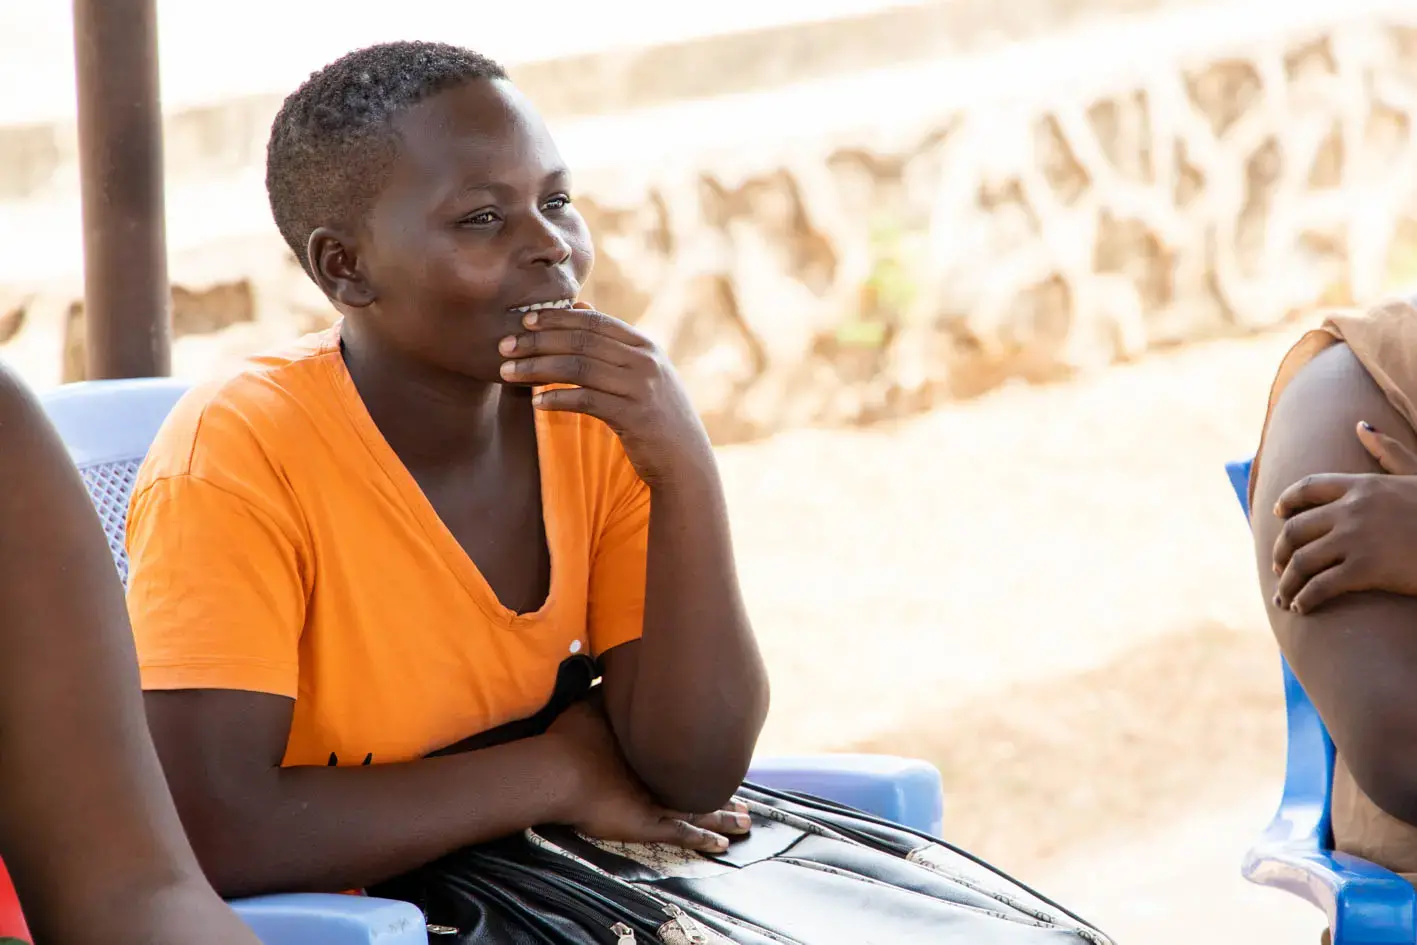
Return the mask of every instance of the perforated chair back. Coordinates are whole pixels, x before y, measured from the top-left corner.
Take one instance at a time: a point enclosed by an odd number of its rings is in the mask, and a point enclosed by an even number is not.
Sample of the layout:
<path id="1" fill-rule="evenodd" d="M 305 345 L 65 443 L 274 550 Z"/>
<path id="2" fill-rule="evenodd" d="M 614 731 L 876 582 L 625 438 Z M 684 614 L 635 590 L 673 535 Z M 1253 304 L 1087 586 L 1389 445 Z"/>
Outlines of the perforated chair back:
<path id="1" fill-rule="evenodd" d="M 189 382 L 171 378 L 145 378 L 86 382 L 65 385 L 42 394 L 40 400 L 80 472 L 102 522 L 115 565 L 126 589 L 128 578 L 128 561 L 125 549 L 126 514 L 137 472 L 158 430 L 175 403 L 192 386 Z"/>

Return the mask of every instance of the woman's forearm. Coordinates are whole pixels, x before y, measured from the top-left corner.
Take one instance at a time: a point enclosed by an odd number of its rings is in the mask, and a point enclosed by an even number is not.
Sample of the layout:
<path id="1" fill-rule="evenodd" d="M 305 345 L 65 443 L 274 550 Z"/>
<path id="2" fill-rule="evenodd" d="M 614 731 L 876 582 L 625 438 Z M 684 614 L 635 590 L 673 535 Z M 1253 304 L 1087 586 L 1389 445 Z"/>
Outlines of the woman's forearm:
<path id="1" fill-rule="evenodd" d="M 736 573 L 726 506 L 716 468 L 710 467 L 652 488 L 644 627 L 617 731 L 628 759 L 645 783 L 669 806 L 695 812 L 712 811 L 727 801 L 747 771 L 769 704 L 769 687 L 765 667 L 744 607 Z"/>
<path id="2" fill-rule="evenodd" d="M 553 737 L 542 736 L 476 752 L 395 764 L 360 767 L 294 767 L 271 770 L 239 800 L 180 805 L 199 858 L 216 888 L 227 897 L 282 891 L 340 891 L 374 885 L 464 846 L 490 840 L 563 817 L 575 798 L 575 775 Z"/>

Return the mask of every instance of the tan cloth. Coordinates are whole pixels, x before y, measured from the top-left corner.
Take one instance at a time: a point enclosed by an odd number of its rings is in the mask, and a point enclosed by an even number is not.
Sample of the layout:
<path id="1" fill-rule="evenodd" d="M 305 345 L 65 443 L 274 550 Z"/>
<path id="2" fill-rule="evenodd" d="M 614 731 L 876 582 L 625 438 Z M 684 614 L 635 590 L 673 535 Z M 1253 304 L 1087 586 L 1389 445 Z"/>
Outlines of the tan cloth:
<path id="1" fill-rule="evenodd" d="M 1305 334 L 1282 362 L 1269 397 L 1270 413 L 1286 385 L 1306 363 L 1332 344 L 1346 343 L 1392 404 L 1410 426 L 1417 431 L 1417 412 L 1412 401 L 1417 395 L 1417 309 L 1407 302 L 1393 301 L 1366 312 L 1345 312 L 1328 317 L 1320 329 Z M 1417 883 L 1417 827 L 1386 814 L 1356 784 L 1341 756 L 1336 761 L 1332 791 L 1331 816 L 1336 850 L 1353 854 L 1398 872 L 1411 882 Z M 1261 457 L 1257 454 L 1250 481 L 1251 499 Z"/>

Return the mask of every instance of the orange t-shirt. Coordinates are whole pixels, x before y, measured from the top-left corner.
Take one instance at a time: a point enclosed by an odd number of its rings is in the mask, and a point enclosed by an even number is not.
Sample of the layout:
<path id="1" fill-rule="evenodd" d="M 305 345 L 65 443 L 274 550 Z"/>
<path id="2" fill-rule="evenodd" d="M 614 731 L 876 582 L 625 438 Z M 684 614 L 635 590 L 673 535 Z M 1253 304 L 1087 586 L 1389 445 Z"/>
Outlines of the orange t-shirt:
<path id="1" fill-rule="evenodd" d="M 650 497 L 613 432 L 600 421 L 573 413 L 536 412 L 544 520 L 552 565 L 549 598 L 536 613 L 517 615 L 503 606 L 375 426 L 345 368 L 336 329 L 305 339 L 292 350 L 256 359 L 237 377 L 196 389 L 182 399 L 158 435 L 138 476 L 128 517 L 129 604 L 144 689 L 235 689 L 291 696 L 296 702 L 284 763 L 291 766 L 406 761 L 540 709 L 551 696 L 559 663 L 575 652 L 598 654 L 641 635 Z"/>

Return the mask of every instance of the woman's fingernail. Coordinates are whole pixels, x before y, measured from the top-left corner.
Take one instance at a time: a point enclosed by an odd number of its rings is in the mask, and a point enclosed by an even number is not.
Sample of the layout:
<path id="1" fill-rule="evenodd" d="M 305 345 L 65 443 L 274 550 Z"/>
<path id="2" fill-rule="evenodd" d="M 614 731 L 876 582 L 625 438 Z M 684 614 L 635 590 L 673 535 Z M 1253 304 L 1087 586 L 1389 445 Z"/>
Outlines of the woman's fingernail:
<path id="1" fill-rule="evenodd" d="M 500 367 L 500 373 L 503 378 L 509 379 L 513 377 L 517 370 L 517 362 L 509 361 L 504 361 Z"/>
<path id="2" fill-rule="evenodd" d="M 1365 430 L 1371 432 L 1376 432 L 1376 430 L 1371 424 L 1366 421 L 1364 421 L 1359 424 Z"/>
<path id="3" fill-rule="evenodd" d="M 505 355 L 511 355 L 515 350 L 518 342 L 514 336 L 509 336 L 499 341 L 499 351 Z"/>
<path id="4" fill-rule="evenodd" d="M 1277 575 L 1282 575 L 1283 570 L 1276 562 L 1272 567 L 1273 572 Z"/>
<path id="5" fill-rule="evenodd" d="M 1297 602 L 1291 603 L 1289 610 L 1295 614 L 1301 614 L 1301 610 L 1300 606 Z"/>
<path id="6" fill-rule="evenodd" d="M 524 324 L 529 328 L 534 327 L 538 321 L 538 313 L 534 311 L 526 314 L 524 320 Z"/>
<path id="7" fill-rule="evenodd" d="M 733 815 L 733 822 L 738 829 L 745 830 L 750 829 L 752 825 L 750 816 L 742 813 Z"/>
<path id="8" fill-rule="evenodd" d="M 1272 597 L 1272 602 L 1275 607 L 1280 609 L 1284 609 L 1280 596 L 1276 594 Z"/>

